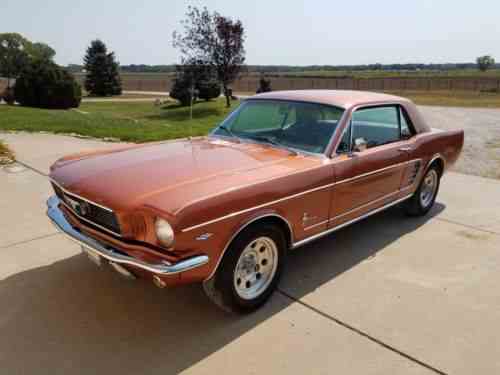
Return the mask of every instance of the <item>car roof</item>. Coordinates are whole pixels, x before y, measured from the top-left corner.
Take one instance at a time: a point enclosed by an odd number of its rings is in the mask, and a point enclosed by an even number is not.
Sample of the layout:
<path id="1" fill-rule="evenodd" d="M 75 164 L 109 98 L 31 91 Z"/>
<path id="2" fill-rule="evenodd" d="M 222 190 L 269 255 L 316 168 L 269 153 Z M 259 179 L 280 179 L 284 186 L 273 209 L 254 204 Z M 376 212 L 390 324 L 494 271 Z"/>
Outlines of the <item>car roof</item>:
<path id="1" fill-rule="evenodd" d="M 258 99 L 281 100 L 299 101 L 317 103 L 331 105 L 347 109 L 354 106 L 371 104 L 396 103 L 408 103 L 409 100 L 401 97 L 380 93 L 364 91 L 342 90 L 295 90 L 291 91 L 276 91 L 259 94 L 250 97 L 247 99 Z"/>

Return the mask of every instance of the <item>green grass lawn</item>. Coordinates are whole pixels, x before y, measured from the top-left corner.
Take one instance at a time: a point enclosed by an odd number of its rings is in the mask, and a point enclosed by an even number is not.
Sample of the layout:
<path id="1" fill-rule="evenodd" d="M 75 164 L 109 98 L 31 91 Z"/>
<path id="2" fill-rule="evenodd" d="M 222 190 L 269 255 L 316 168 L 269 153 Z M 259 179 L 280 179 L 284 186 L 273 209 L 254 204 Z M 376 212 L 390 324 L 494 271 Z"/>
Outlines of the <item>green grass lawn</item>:
<path id="1" fill-rule="evenodd" d="M 189 107 L 180 107 L 173 102 L 157 107 L 151 102 L 91 102 L 83 103 L 78 110 L 47 110 L 14 106 L 0 105 L 0 131 L 19 131 L 38 132 L 43 131 L 64 134 L 75 134 L 98 138 L 105 138 L 133 142 L 143 142 L 197 136 L 206 134 L 223 120 L 231 109 L 240 103 L 233 101 L 232 108 L 226 108 L 224 98 L 209 102 L 199 102 L 194 106 L 193 119 L 189 121 Z M 500 95 L 474 92 L 453 93 L 443 92 L 418 92 L 406 91 L 393 93 L 413 99 L 417 104 L 424 105 L 454 106 L 461 107 L 491 107 L 500 108 Z"/>
<path id="2" fill-rule="evenodd" d="M 104 102 L 82 103 L 78 110 L 50 110 L 0 105 L 0 130 L 10 130 L 34 132 L 45 131 L 54 133 L 75 134 L 99 138 L 111 138 L 124 141 L 137 142 L 143 142 L 179 138 L 190 136 L 205 135 L 221 121 L 231 109 L 226 109 L 224 99 L 208 102 L 198 102 L 193 109 L 193 120 L 189 120 L 189 107 L 180 107 L 174 103 L 170 103 L 157 107 L 151 102 Z M 238 105 L 238 101 L 233 101 L 232 108 Z"/>

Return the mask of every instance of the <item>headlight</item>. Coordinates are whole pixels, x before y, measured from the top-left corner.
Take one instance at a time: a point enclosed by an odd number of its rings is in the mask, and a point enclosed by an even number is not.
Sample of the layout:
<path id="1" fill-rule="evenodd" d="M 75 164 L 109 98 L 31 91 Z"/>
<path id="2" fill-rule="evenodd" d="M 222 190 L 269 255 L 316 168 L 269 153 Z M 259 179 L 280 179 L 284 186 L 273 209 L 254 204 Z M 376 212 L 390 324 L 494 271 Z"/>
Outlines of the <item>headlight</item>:
<path id="1" fill-rule="evenodd" d="M 157 238 L 161 244 L 167 247 L 171 246 L 174 240 L 174 233 L 172 228 L 169 223 L 165 220 L 160 218 L 157 218 L 155 222 L 155 229 Z"/>

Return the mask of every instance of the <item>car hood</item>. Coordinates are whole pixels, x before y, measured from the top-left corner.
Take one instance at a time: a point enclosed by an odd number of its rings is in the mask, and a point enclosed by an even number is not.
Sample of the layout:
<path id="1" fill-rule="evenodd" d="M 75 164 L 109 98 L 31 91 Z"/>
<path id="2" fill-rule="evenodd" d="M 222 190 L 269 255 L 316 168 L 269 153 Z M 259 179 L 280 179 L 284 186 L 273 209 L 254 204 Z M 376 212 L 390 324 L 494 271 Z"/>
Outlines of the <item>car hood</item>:
<path id="1" fill-rule="evenodd" d="M 190 203 L 226 191 L 289 173 L 294 170 L 306 168 L 318 163 L 318 158 L 300 156 L 278 148 L 251 143 L 236 143 L 214 138 L 198 138 L 198 139 L 130 146 L 83 154 L 75 155 L 58 160 L 51 168 L 51 179 L 68 191 L 115 210 L 128 209 L 139 206 L 151 206 L 164 212 L 174 215 Z"/>

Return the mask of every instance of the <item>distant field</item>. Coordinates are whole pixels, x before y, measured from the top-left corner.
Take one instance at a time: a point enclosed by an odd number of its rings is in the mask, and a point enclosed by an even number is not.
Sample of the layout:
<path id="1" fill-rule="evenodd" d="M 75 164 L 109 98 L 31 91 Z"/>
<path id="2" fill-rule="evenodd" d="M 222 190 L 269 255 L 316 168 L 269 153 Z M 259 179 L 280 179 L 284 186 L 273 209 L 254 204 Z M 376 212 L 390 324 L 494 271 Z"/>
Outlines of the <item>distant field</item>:
<path id="1" fill-rule="evenodd" d="M 284 71 L 252 72 L 247 75 L 253 76 L 270 75 L 268 76 L 282 75 L 286 76 L 327 77 L 342 77 L 365 78 L 390 77 L 443 77 L 447 78 L 458 77 L 463 78 L 467 77 L 476 78 L 500 78 L 500 69 L 492 69 L 485 72 L 482 72 L 477 69 L 458 69 L 454 70 L 403 70 L 397 71 L 375 70 L 318 70 L 310 71 L 306 70 L 300 71 Z M 136 73 L 122 72 L 121 75 L 125 77 L 139 79 L 146 79 L 150 80 L 170 78 L 174 76 L 174 73 Z M 75 77 L 83 77 L 83 73 L 75 73 Z"/>
<path id="2" fill-rule="evenodd" d="M 494 69 L 482 72 L 477 69 L 464 69 L 462 70 L 446 70 L 440 71 L 432 70 L 410 71 L 391 71 L 377 70 L 355 71 L 344 70 L 312 71 L 301 71 L 285 72 L 287 71 L 269 73 L 269 75 L 311 76 L 326 77 L 342 77 L 365 78 L 390 77 L 440 77 L 451 78 L 456 77 L 463 78 L 467 77 L 476 78 L 500 78 L 500 69 Z"/>
<path id="3" fill-rule="evenodd" d="M 459 92 L 437 91 L 391 91 L 386 93 L 405 97 L 410 99 L 419 105 L 440 106 L 451 107 L 500 108 L 500 94 L 475 92 Z"/>

